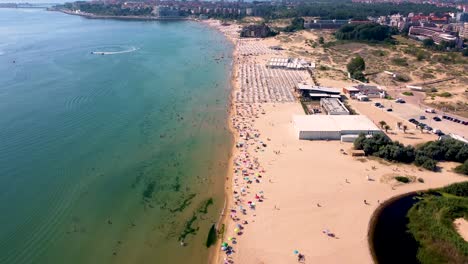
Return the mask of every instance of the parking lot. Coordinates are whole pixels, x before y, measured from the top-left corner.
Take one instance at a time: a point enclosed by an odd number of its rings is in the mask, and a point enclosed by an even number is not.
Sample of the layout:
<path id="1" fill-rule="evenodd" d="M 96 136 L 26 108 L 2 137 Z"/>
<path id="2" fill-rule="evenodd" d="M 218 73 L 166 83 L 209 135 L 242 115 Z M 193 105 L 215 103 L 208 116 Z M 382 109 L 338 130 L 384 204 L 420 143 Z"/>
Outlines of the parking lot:
<path id="1" fill-rule="evenodd" d="M 396 103 L 394 100 L 378 99 L 371 100 L 373 101 L 365 102 L 373 105 L 377 102 L 381 103 L 385 107 L 381 108 L 373 106 L 380 111 L 387 111 L 388 107 L 392 109 L 392 112 L 387 112 L 388 114 L 393 115 L 406 121 L 412 118 L 429 126 L 434 129 L 438 129 L 446 134 L 451 133 L 459 135 L 468 138 L 468 125 L 464 125 L 460 122 L 461 123 L 456 123 L 447 119 L 443 119 L 443 115 L 451 116 L 452 118 L 453 115 L 442 113 L 443 112 L 429 113 L 425 112 L 426 108 L 422 106 L 420 107 L 416 105 L 408 103 Z M 439 117 L 442 121 L 436 121 L 432 118 Z M 461 121 L 468 121 L 462 118 Z M 421 119 L 422 116 L 426 119 Z"/>

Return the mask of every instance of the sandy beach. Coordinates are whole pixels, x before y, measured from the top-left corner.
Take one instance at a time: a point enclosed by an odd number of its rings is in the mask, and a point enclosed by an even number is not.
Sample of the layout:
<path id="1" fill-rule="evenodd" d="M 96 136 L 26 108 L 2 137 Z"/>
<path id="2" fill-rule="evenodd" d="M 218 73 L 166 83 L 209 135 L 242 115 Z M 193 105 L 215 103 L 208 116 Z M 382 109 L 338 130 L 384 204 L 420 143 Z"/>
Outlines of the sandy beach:
<path id="1" fill-rule="evenodd" d="M 274 93 L 262 78 L 246 83 L 244 79 L 252 76 L 241 77 L 239 65 L 264 63 L 268 57 L 286 55 L 275 51 L 270 54 L 258 47 L 271 45 L 272 40 L 250 40 L 252 50 L 259 53 L 239 52 L 239 43 L 234 34 L 234 26 L 223 27 L 212 21 L 206 23 L 224 32 L 236 45 L 234 55 L 232 105 L 230 119 L 232 131 L 235 137 L 235 145 L 233 149 L 231 171 L 227 176 L 226 189 L 227 201 L 220 228 L 224 227 L 221 240 L 218 244 L 211 263 L 296 263 L 300 255 L 304 263 L 373 263 L 367 240 L 369 222 L 374 211 L 383 202 L 395 196 L 414 191 L 439 187 L 467 179 L 450 171 L 456 164 L 442 163 L 442 172 L 434 173 L 408 165 L 390 163 L 370 158 L 357 158 L 349 155 L 353 144 L 336 141 L 299 141 L 292 125 L 292 116 L 305 114 L 298 100 L 289 100 L 288 94 Z M 393 177 L 402 175 L 414 180 L 411 184 L 398 183 Z M 366 115 L 368 110 L 362 107 L 361 112 Z M 422 178 L 424 183 L 417 182 L 417 178 Z M 282 87 L 289 84 L 283 82 Z"/>

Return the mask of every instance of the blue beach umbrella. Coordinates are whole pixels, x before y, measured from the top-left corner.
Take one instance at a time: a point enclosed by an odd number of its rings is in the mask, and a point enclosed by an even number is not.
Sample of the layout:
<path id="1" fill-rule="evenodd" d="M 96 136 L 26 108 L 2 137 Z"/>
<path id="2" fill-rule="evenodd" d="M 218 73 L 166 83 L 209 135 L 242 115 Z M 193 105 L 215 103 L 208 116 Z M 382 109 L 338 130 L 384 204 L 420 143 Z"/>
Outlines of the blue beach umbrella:
<path id="1" fill-rule="evenodd" d="M 298 250 L 294 250 L 294 254 L 298 254 L 300 252 Z"/>

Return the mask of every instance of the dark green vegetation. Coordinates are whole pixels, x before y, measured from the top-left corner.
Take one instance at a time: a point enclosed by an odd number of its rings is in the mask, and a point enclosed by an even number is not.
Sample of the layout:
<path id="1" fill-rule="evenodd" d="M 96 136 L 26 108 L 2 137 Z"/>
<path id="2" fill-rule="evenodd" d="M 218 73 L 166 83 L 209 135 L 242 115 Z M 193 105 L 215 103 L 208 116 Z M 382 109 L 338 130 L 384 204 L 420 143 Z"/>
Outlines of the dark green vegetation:
<path id="1" fill-rule="evenodd" d="M 366 136 L 362 134 L 355 140 L 354 145 L 355 149 L 364 150 L 365 154 L 375 156 L 390 161 L 407 163 L 411 163 L 429 170 L 437 171 L 437 161 L 451 161 L 465 163 L 468 158 L 468 145 L 454 139 L 445 139 L 437 141 L 431 141 L 419 146 L 415 148 L 410 145 L 406 146 L 396 141 L 391 141 L 389 138 L 382 134 L 377 134 L 370 138 L 366 138 Z"/>
<path id="2" fill-rule="evenodd" d="M 391 35 L 397 33 L 389 27 L 381 25 L 374 23 L 369 24 L 345 24 L 335 32 L 335 37 L 339 40 L 349 40 L 368 41 L 372 42 L 391 41 Z"/>
<path id="3" fill-rule="evenodd" d="M 468 160 L 466 160 L 463 164 L 458 166 L 455 168 L 455 172 L 466 175 L 468 175 Z"/>
<path id="4" fill-rule="evenodd" d="M 217 238 L 216 229 L 214 224 L 213 224 L 210 229 L 208 235 L 206 243 L 206 247 L 208 248 L 216 242 Z"/>
<path id="5" fill-rule="evenodd" d="M 180 212 L 181 212 L 187 207 L 191 204 L 192 199 L 197 195 L 195 194 L 189 194 L 187 198 L 182 201 L 182 202 L 177 208 L 171 209 L 170 210 L 171 213 Z"/>
<path id="6" fill-rule="evenodd" d="M 409 183 L 411 181 L 408 177 L 402 176 L 396 176 L 395 179 L 396 180 L 403 183 Z"/>
<path id="7" fill-rule="evenodd" d="M 155 181 L 150 181 L 146 186 L 144 190 L 142 196 L 143 194 L 143 199 L 151 199 L 154 191 L 155 189 L 155 185 L 156 185 Z"/>
<path id="8" fill-rule="evenodd" d="M 406 59 L 404 59 L 406 58 L 396 57 L 391 59 L 392 63 L 398 66 L 408 66 L 408 63 Z"/>
<path id="9" fill-rule="evenodd" d="M 399 13 L 405 16 L 411 12 L 428 14 L 434 12 L 440 12 L 442 13 L 451 11 L 454 12 L 455 8 L 442 8 L 426 4 L 400 3 L 397 5 L 389 3 L 373 3 L 373 5 L 361 3 L 354 3 L 346 1 L 323 1 L 319 3 L 310 1 L 312 2 L 302 3 L 294 6 L 278 5 L 265 5 L 262 1 L 254 5 L 254 15 L 267 19 L 289 18 L 296 17 L 303 17 L 307 16 L 312 17 L 320 17 L 323 19 L 345 19 L 366 20 L 367 16 L 382 16 L 395 14 Z"/>
<path id="10" fill-rule="evenodd" d="M 426 48 L 439 51 L 444 51 L 448 50 L 453 49 L 456 47 L 456 43 L 455 42 L 451 42 L 441 41 L 438 45 L 436 44 L 435 43 L 433 39 L 424 39 L 423 42 L 423 46 Z"/>
<path id="11" fill-rule="evenodd" d="M 352 59 L 351 60 L 347 65 L 347 69 L 350 74 L 352 78 L 362 81 L 367 81 L 363 73 L 366 67 L 364 59 L 360 56 L 358 54 L 358 56 Z"/>
<path id="12" fill-rule="evenodd" d="M 468 218 L 468 182 L 454 184 L 444 188 L 422 195 L 420 201 L 415 204 L 409 211 L 407 216 L 409 220 L 408 229 L 418 243 L 417 259 L 423 264 L 429 263 L 433 264 L 444 263 L 468 263 L 468 243 L 459 235 L 454 226 L 453 221 L 458 218 Z"/>
<path id="13" fill-rule="evenodd" d="M 183 241 L 189 234 L 191 234 L 195 235 L 199 229 L 199 227 L 195 227 L 192 225 L 195 225 L 197 219 L 202 215 L 207 215 L 209 206 L 213 204 L 213 200 L 214 199 L 211 198 L 204 200 L 199 206 L 193 213 L 192 217 L 186 221 L 185 225 L 183 230 L 179 236 L 179 241 Z"/>
<path id="14" fill-rule="evenodd" d="M 413 92 L 409 92 L 408 91 L 401 93 L 406 96 L 413 96 L 414 95 Z"/>
<path id="15" fill-rule="evenodd" d="M 302 18 L 293 18 L 290 25 L 283 29 L 283 31 L 288 32 L 293 32 L 298 31 L 304 29 L 304 19 Z"/>
<path id="16" fill-rule="evenodd" d="M 66 9 L 73 10 L 80 10 L 83 12 L 99 15 L 118 16 L 147 16 L 151 15 L 152 7 L 140 8 L 136 9 L 126 8 L 122 8 L 122 4 L 108 4 L 96 2 L 90 3 L 92 2 L 79 1 L 72 3 L 65 3 L 64 6 Z"/>

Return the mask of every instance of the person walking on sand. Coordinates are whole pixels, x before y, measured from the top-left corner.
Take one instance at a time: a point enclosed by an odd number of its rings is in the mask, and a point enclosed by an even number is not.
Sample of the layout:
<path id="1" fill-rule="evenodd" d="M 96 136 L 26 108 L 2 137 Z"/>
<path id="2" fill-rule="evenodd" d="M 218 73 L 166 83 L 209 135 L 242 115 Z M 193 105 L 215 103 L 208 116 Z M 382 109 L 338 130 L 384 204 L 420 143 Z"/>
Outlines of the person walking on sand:
<path id="1" fill-rule="evenodd" d="M 298 256 L 298 262 L 303 263 L 305 260 L 305 256 L 303 254 L 299 253 Z"/>
<path id="2" fill-rule="evenodd" d="M 364 200 L 364 204 L 368 205 L 366 204 L 368 204 L 366 200 Z"/>

